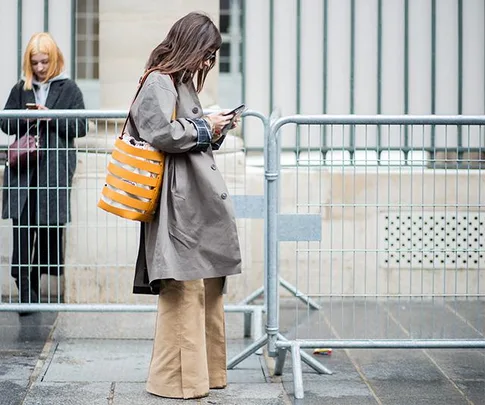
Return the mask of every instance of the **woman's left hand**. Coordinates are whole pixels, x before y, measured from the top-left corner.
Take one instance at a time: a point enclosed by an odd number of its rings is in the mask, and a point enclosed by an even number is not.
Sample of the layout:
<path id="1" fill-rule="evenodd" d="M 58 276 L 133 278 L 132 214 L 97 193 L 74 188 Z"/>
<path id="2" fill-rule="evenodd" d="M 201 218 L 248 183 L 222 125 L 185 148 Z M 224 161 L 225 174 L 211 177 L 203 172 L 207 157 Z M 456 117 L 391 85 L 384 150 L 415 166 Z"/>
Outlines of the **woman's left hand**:
<path id="1" fill-rule="evenodd" d="M 50 109 L 46 107 L 46 106 L 38 104 L 37 107 L 40 110 L 48 110 Z M 45 121 L 49 121 L 52 119 L 50 118 L 44 118 L 39 120 Z"/>

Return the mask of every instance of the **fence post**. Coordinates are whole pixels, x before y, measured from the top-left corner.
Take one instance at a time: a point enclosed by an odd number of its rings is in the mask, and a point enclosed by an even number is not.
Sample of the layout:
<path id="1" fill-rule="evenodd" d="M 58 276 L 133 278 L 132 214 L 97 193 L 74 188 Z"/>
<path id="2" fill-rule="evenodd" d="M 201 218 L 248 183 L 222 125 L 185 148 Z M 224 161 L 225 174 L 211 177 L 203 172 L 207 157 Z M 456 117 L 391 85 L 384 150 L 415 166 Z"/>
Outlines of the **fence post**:
<path id="1" fill-rule="evenodd" d="M 266 257 L 265 262 L 268 268 L 265 269 L 267 286 L 266 291 L 267 316 L 266 331 L 268 338 L 268 354 L 273 357 L 277 355 L 277 350 L 276 346 L 279 324 L 279 302 L 278 289 L 279 285 L 278 262 L 277 212 L 278 194 L 278 180 L 279 176 L 278 167 L 278 150 L 277 135 L 271 122 L 269 134 L 265 140 L 266 146 L 265 177 L 267 203 L 265 232 L 267 236 Z"/>

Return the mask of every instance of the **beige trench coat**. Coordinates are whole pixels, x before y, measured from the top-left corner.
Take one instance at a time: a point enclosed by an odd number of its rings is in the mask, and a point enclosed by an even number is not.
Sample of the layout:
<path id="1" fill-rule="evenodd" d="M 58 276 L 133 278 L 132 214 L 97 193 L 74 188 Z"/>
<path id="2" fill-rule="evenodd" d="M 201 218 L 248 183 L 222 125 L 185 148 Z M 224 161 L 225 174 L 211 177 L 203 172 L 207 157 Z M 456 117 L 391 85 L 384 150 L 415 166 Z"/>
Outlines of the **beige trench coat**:
<path id="1" fill-rule="evenodd" d="M 241 273 L 241 257 L 233 205 L 224 180 L 215 163 L 212 151 L 220 146 L 221 141 L 211 145 L 206 125 L 197 132 L 196 126 L 202 126 L 202 108 L 192 82 L 174 85 L 170 77 L 154 71 L 148 77 L 130 110 L 133 121 L 140 137 L 166 153 L 164 175 L 159 208 L 152 223 L 141 224 L 140 240 L 133 293 L 158 294 L 162 279 L 191 280 L 227 276 Z M 171 122 L 172 112 L 176 105 L 176 120 Z M 135 132 L 129 122 L 126 128 L 130 134 Z"/>

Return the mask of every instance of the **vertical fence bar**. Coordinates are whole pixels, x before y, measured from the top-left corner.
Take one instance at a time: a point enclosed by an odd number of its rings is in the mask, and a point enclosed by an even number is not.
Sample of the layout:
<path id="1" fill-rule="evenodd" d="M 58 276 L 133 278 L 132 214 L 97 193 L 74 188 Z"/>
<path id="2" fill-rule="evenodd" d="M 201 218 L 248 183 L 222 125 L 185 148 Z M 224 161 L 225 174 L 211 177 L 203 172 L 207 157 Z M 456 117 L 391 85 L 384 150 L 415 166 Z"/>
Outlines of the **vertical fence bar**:
<path id="1" fill-rule="evenodd" d="M 241 7 L 241 38 L 242 38 L 240 46 L 241 54 L 240 66 L 241 72 L 241 81 L 242 87 L 241 91 L 242 103 L 246 103 L 246 65 L 245 67 L 247 49 L 246 48 L 246 12 L 247 14 L 246 0 L 242 0 Z M 243 135 L 244 140 L 244 126 L 242 127 Z"/>
<path id="2" fill-rule="evenodd" d="M 301 44 L 301 12 L 302 14 L 301 6 L 302 8 L 301 0 L 297 0 L 296 21 L 296 56 L 295 60 L 296 66 L 296 113 L 299 114 L 301 113 L 301 59 L 302 55 Z M 296 161 L 298 162 L 300 157 L 301 151 L 300 149 L 301 145 L 301 130 L 300 126 L 297 126 L 296 131 Z"/>
<path id="3" fill-rule="evenodd" d="M 324 0 L 323 7 L 323 65 L 323 104 L 323 114 L 327 114 L 327 102 L 328 72 L 328 14 L 328 0 Z M 323 135 L 322 145 L 327 146 L 327 126 L 323 126 Z M 328 153 L 326 150 L 323 154 L 323 158 L 325 159 Z"/>
<path id="4" fill-rule="evenodd" d="M 457 45 L 458 49 L 457 50 L 458 75 L 457 79 L 458 83 L 457 108 L 457 114 L 461 115 L 463 112 L 463 0 L 458 0 L 457 5 L 457 30 L 458 30 L 457 34 L 458 38 Z M 459 150 L 457 154 L 457 166 L 459 167 L 463 158 L 464 153 L 462 149 L 463 144 L 462 133 L 462 126 L 457 126 L 457 146 Z"/>
<path id="5" fill-rule="evenodd" d="M 74 80 L 76 77 L 76 65 L 77 45 L 76 41 L 77 33 L 77 22 L 76 18 L 77 6 L 77 0 L 71 0 L 71 68 L 70 66 L 71 74 L 71 78 Z"/>
<path id="6" fill-rule="evenodd" d="M 302 8 L 301 0 L 297 0 L 296 21 L 296 82 L 296 113 L 299 114 L 301 113 L 301 59 L 302 55 L 301 46 L 301 22 L 302 18 L 301 13 L 302 13 L 301 6 Z M 297 142 L 299 145 L 299 136 Z"/>
<path id="7" fill-rule="evenodd" d="M 356 14 L 355 0 L 351 0 L 350 9 L 350 75 L 350 114 L 355 114 L 355 42 L 356 28 L 355 30 Z M 355 126 L 350 124 L 350 132 L 349 151 L 351 165 L 355 163 Z M 345 147 L 343 147 L 343 152 L 345 151 Z"/>
<path id="8" fill-rule="evenodd" d="M 431 73 L 431 114 L 436 114 L 436 48 L 436 0 L 431 0 Z M 431 143 L 430 160 L 432 167 L 436 167 L 436 163 L 435 159 L 436 155 L 436 130 L 435 125 L 431 125 Z"/>
<path id="9" fill-rule="evenodd" d="M 17 75 L 19 79 L 21 77 L 22 69 L 22 37 L 23 27 L 22 22 L 23 8 L 23 4 L 22 0 L 17 0 Z"/>
<path id="10" fill-rule="evenodd" d="M 267 272 L 267 317 L 266 330 L 268 338 L 268 351 L 270 356 L 277 356 L 276 344 L 279 327 L 279 297 L 278 290 L 279 286 L 278 255 L 277 222 L 278 189 L 279 167 L 277 160 L 278 156 L 277 131 L 272 126 L 266 143 L 267 153 L 267 165 L 265 171 L 265 179 L 267 195 L 266 222 L 267 220 L 267 263 L 268 267 Z"/>
<path id="11" fill-rule="evenodd" d="M 270 46 L 269 53 L 269 113 L 271 114 L 274 108 L 274 83 L 273 79 L 274 65 L 274 0 L 270 0 L 270 7 L 269 14 L 270 12 L 269 25 L 269 48 Z"/>
<path id="12" fill-rule="evenodd" d="M 49 0 L 44 0 L 44 9 L 43 22 L 43 26 L 44 32 L 48 32 L 49 30 Z"/>
<path id="13" fill-rule="evenodd" d="M 409 0 L 405 0 L 404 5 L 404 114 L 409 114 Z M 407 124 L 404 128 L 404 159 L 407 165 L 408 164 L 409 152 L 409 139 L 408 128 Z"/>

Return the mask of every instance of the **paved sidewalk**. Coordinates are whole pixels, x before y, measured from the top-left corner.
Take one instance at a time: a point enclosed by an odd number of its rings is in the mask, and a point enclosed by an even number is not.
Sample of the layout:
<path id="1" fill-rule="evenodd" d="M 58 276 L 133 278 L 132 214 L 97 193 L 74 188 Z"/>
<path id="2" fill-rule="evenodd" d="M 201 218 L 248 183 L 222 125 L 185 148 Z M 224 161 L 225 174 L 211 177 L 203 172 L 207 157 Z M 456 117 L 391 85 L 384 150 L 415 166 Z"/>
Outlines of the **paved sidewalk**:
<path id="1" fill-rule="evenodd" d="M 14 313 L 0 313 L 0 405 L 82 405 L 113 404 L 117 405 L 208 404 L 232 405 L 315 404 L 359 405 L 374 404 L 394 404 L 485 405 L 485 352 L 480 350 L 334 350 L 332 356 L 315 356 L 327 367 L 334 371 L 333 375 L 318 375 L 304 364 L 303 379 L 305 399 L 296 401 L 293 396 L 293 377 L 289 357 L 282 377 L 271 377 L 272 360 L 262 355 L 253 355 L 228 372 L 229 384 L 226 390 L 213 390 L 205 399 L 184 401 L 159 398 L 146 393 L 144 388 L 151 351 L 155 314 L 85 313 L 42 313 L 21 317 Z M 252 341 L 243 337 L 243 314 L 227 314 L 228 345 L 229 359 L 238 353 Z M 290 311 L 283 308 L 281 314 L 282 327 L 286 336 L 291 337 L 293 317 Z M 346 334 L 337 328 L 342 320 L 334 319 L 334 333 Z M 353 332 L 359 327 L 359 319 L 354 317 Z M 304 322 L 300 327 L 304 330 L 310 329 Z"/>

